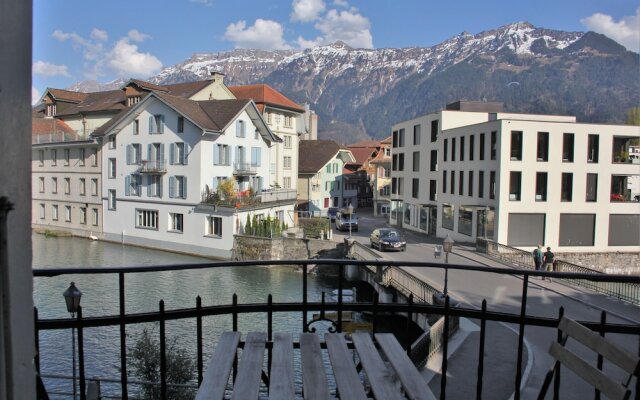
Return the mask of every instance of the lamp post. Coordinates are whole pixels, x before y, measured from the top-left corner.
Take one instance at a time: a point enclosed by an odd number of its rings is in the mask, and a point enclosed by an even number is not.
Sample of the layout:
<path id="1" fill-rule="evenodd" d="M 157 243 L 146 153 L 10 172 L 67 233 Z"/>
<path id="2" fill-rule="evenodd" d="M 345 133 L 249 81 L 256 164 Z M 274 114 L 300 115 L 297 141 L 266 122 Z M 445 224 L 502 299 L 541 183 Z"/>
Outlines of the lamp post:
<path id="1" fill-rule="evenodd" d="M 353 214 L 354 208 L 350 202 L 348 205 L 347 209 L 349 216 L 349 239 L 351 239 L 352 230 Z"/>
<path id="2" fill-rule="evenodd" d="M 63 294 L 66 303 L 67 309 L 73 319 L 75 317 L 79 307 L 82 294 L 80 290 L 76 287 L 74 282 L 71 282 L 69 288 L 67 288 Z M 72 327 L 72 367 L 73 399 L 77 398 L 76 397 L 76 372 L 75 349 L 75 328 Z"/>
<path id="3" fill-rule="evenodd" d="M 451 238 L 449 234 L 448 233 L 446 237 L 443 241 L 443 249 L 445 253 L 445 264 L 448 264 L 448 258 L 449 254 L 452 250 L 453 245 L 455 240 L 451 239 Z M 444 295 L 447 296 L 448 292 L 448 268 L 449 267 L 445 266 L 445 274 L 444 291 Z"/>

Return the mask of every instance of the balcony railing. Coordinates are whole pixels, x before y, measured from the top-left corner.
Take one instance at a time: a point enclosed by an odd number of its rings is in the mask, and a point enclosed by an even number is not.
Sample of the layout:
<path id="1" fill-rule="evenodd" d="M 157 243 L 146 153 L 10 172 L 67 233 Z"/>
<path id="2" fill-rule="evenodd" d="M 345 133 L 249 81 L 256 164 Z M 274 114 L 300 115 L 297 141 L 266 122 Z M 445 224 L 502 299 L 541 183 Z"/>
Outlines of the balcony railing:
<path id="1" fill-rule="evenodd" d="M 238 331 L 238 318 L 244 314 L 262 313 L 267 315 L 268 345 L 272 347 L 273 313 L 300 313 L 302 317 L 299 332 L 314 332 L 317 319 L 309 318 L 311 312 L 319 312 L 322 320 L 331 322 L 337 332 L 344 331 L 343 312 L 366 312 L 371 316 L 372 332 L 376 332 L 382 313 L 400 313 L 407 316 L 406 332 L 414 314 L 443 316 L 442 320 L 434 326 L 430 336 L 441 341 L 442 353 L 447 354 L 452 318 L 463 317 L 478 321 L 480 326 L 477 365 L 464 365 L 468 375 L 465 380 L 472 387 L 477 389 L 476 397 L 481 399 L 485 365 L 485 354 L 493 350 L 491 342 L 485 345 L 486 321 L 507 323 L 519 326 L 517 342 L 499 344 L 502 351 L 512 350 L 517 356 L 517 367 L 512 376 L 502 375 L 501 380 L 512 380 L 515 399 L 519 399 L 522 390 L 524 337 L 525 327 L 535 328 L 535 335 L 547 334 L 551 341 L 555 340 L 558 322 L 564 311 L 560 307 L 557 317 L 543 316 L 531 316 L 527 307 L 529 281 L 532 276 L 546 276 L 567 281 L 576 280 L 612 285 L 640 285 L 640 277 L 613 275 L 533 271 L 528 269 L 494 268 L 488 269 L 484 266 L 472 266 L 411 262 L 340 260 L 307 260 L 247 261 L 144 267 L 103 268 L 36 269 L 32 272 L 36 279 L 73 274 L 77 283 L 85 275 L 109 274 L 118 276 L 119 314 L 83 317 L 81 307 L 75 319 L 40 319 L 35 309 L 36 349 L 35 367 L 40 373 L 40 359 L 49 355 L 40 351 L 39 342 L 41 335 L 48 335 L 47 331 L 76 328 L 78 349 L 80 393 L 86 393 L 85 350 L 84 331 L 90 328 L 114 327 L 120 331 L 119 377 L 120 389 L 119 398 L 128 399 L 131 381 L 127 372 L 129 365 L 127 361 L 130 356 L 127 344 L 126 327 L 153 322 L 159 323 L 161 398 L 166 398 L 167 384 L 165 327 L 169 321 L 183 321 L 184 325 L 195 321 L 194 332 L 197 354 L 197 386 L 202 382 L 204 370 L 203 329 L 205 319 L 221 315 L 229 315 L 232 319 L 233 330 Z M 274 264 L 296 266 L 301 269 L 302 302 L 298 303 L 274 303 L 270 294 L 264 303 L 239 304 L 235 294 L 229 304 L 203 305 L 199 296 L 195 298 L 195 306 L 165 310 L 163 300 L 158 301 L 158 312 L 125 313 L 127 301 L 126 281 L 129 276 L 139 282 L 140 274 L 168 271 L 192 273 L 196 270 L 206 270 L 218 268 L 255 268 Z M 449 297 L 445 295 L 442 303 L 415 302 L 411 295 L 406 303 L 379 303 L 377 295 L 370 301 L 347 303 L 342 298 L 346 263 L 363 268 L 369 266 L 395 268 L 404 267 L 470 271 L 522 278 L 522 295 L 520 299 L 520 313 L 489 311 L 485 300 L 479 308 L 464 307 L 450 303 Z M 308 298 L 308 271 L 313 264 L 338 269 L 338 301 L 326 302 L 323 294 L 321 301 L 310 302 Z M 640 336 L 640 326 L 632 324 L 608 323 L 604 317 L 597 321 L 579 321 L 586 327 L 602 335 L 619 334 L 613 336 L 629 338 L 635 344 Z M 410 355 L 417 351 L 424 352 L 426 344 L 424 335 L 412 343 L 409 335 L 402 335 L 399 341 Z M 448 358 L 442 357 L 440 375 L 440 399 L 446 399 Z M 294 343 L 294 349 L 300 349 L 300 343 Z M 268 371 L 262 374 L 268 382 Z M 334 320 L 329 320 L 327 315 L 335 315 Z M 326 343 L 322 343 L 322 348 L 326 350 Z"/>
<path id="2" fill-rule="evenodd" d="M 167 172 L 166 165 L 166 160 L 141 160 L 139 164 L 139 169 L 138 167 L 137 173 L 150 174 L 163 174 Z"/>
<path id="3" fill-rule="evenodd" d="M 71 132 L 61 132 L 61 131 L 36 134 L 32 135 L 32 144 L 64 143 L 73 142 L 92 140 L 89 136 L 93 130 L 86 132 L 79 131 Z"/>
<path id="4" fill-rule="evenodd" d="M 256 193 L 248 190 L 234 193 L 234 195 L 229 197 L 225 197 L 217 192 L 212 192 L 205 189 L 202 193 L 201 199 L 201 203 L 222 207 L 242 209 L 254 207 L 266 203 L 271 203 L 295 201 L 297 197 L 297 192 L 293 189 L 284 189 L 266 190 Z"/>
<path id="5" fill-rule="evenodd" d="M 233 174 L 236 175 L 253 175 L 257 174 L 257 165 L 249 163 L 234 163 L 233 168 Z"/>

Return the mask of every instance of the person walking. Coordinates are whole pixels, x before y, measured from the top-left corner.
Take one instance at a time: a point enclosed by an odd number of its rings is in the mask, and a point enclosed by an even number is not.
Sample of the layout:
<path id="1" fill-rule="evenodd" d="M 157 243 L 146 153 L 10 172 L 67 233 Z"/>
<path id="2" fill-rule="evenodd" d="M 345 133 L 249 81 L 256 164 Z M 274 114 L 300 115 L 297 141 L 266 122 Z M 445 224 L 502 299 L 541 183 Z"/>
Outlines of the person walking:
<path id="1" fill-rule="evenodd" d="M 542 267 L 543 261 L 543 256 L 542 247 L 543 246 L 539 245 L 533 250 L 532 255 L 534 260 L 535 268 L 536 271 L 540 271 Z"/>
<path id="2" fill-rule="evenodd" d="M 551 251 L 551 247 L 547 247 L 547 251 L 544 254 L 544 262 L 545 270 L 549 272 L 554 270 L 553 269 L 554 255 Z M 547 278 L 550 281 L 552 281 L 551 277 Z M 543 280 L 545 279 L 543 276 Z"/>

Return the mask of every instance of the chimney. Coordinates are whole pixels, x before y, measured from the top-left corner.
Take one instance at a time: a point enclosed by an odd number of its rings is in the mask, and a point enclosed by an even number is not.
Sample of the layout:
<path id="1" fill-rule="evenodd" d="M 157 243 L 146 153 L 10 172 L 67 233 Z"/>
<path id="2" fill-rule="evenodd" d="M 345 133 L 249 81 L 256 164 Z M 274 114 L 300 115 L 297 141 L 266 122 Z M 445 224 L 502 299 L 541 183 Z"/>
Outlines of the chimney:
<path id="1" fill-rule="evenodd" d="M 210 74 L 210 80 L 211 80 L 216 83 L 223 84 L 224 76 L 226 76 L 222 73 L 217 71 L 212 71 Z"/>

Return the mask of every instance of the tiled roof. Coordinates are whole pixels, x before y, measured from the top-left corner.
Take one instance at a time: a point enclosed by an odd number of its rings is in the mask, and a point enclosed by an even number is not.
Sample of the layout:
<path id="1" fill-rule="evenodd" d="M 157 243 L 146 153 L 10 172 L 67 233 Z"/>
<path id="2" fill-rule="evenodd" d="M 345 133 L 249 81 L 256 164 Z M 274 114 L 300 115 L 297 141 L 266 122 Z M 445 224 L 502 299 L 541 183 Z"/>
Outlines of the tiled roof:
<path id="1" fill-rule="evenodd" d="M 76 103 L 80 102 L 85 99 L 88 95 L 88 93 L 84 93 L 65 90 L 61 89 L 56 89 L 50 88 L 46 90 L 57 100 L 67 101 Z"/>
<path id="2" fill-rule="evenodd" d="M 285 108 L 294 111 L 304 113 L 305 109 L 268 85 L 266 84 L 257 84 L 253 85 L 233 86 L 227 88 L 239 99 L 253 99 L 256 104 L 262 104 L 275 106 Z"/>
<path id="3" fill-rule="evenodd" d="M 390 136 L 386 138 L 381 141 L 381 144 L 391 144 L 392 142 L 392 136 Z"/>
<path id="4" fill-rule="evenodd" d="M 132 83 L 138 86 L 143 89 L 165 92 L 167 91 L 167 88 L 164 86 L 157 85 L 150 82 L 145 81 L 137 79 L 131 79 L 123 86 L 125 87 L 129 85 L 129 83 Z"/>
<path id="5" fill-rule="evenodd" d="M 354 156 L 356 160 L 355 164 L 363 165 L 368 159 L 370 159 L 374 152 L 376 152 L 376 148 L 368 147 L 360 147 L 352 148 L 352 145 L 348 146 Z"/>
<path id="6" fill-rule="evenodd" d="M 301 140 L 299 143 L 299 155 L 300 153 L 298 168 L 299 173 L 316 173 L 328 163 L 338 152 L 341 148 L 334 140 Z"/>
<path id="7" fill-rule="evenodd" d="M 190 82 L 176 84 L 166 85 L 164 86 L 168 91 L 169 94 L 176 96 L 188 98 L 192 96 L 211 84 L 212 80 L 204 80 L 200 81 Z"/>
<path id="8" fill-rule="evenodd" d="M 380 141 L 374 140 L 365 140 L 346 146 L 350 149 L 355 148 L 376 148 L 380 147 Z"/>
<path id="9" fill-rule="evenodd" d="M 101 112 L 105 111 L 110 112 L 118 112 L 126 107 L 124 103 L 125 101 L 125 93 L 121 90 L 113 90 L 111 91 L 105 91 L 101 92 L 87 93 L 87 97 L 81 102 L 68 108 L 63 111 L 58 111 L 56 115 L 72 115 L 95 112 Z"/>

